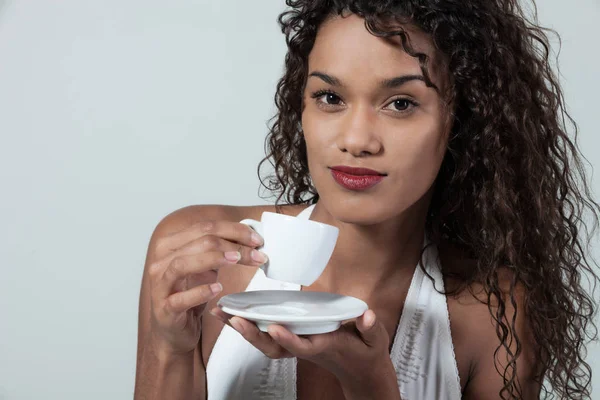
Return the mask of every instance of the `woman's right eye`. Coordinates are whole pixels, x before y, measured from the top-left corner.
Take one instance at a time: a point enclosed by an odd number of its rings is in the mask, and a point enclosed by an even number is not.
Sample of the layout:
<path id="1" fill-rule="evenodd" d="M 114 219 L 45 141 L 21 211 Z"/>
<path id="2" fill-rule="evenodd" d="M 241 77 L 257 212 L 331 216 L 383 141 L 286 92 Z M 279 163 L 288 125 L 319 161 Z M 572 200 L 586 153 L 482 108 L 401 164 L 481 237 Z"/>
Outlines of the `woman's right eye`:
<path id="1" fill-rule="evenodd" d="M 311 97 L 316 99 L 318 104 L 321 104 L 325 106 L 335 106 L 340 105 L 341 99 L 338 95 L 330 91 L 321 90 L 316 92 L 311 95 Z"/>

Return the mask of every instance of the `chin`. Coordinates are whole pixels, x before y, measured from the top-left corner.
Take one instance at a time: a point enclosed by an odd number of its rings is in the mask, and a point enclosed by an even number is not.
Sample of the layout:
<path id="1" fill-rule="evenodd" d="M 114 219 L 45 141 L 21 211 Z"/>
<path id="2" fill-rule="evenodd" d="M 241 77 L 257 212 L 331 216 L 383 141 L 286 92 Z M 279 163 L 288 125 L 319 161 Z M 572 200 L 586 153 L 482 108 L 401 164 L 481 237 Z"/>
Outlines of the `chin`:
<path id="1" fill-rule="evenodd" d="M 321 196 L 319 200 L 327 211 L 334 219 L 344 223 L 366 226 L 380 224 L 400 215 L 403 211 L 399 202 L 391 204 L 388 197 L 386 202 L 381 195 L 378 199 L 377 196 L 352 196 L 347 198 Z"/>

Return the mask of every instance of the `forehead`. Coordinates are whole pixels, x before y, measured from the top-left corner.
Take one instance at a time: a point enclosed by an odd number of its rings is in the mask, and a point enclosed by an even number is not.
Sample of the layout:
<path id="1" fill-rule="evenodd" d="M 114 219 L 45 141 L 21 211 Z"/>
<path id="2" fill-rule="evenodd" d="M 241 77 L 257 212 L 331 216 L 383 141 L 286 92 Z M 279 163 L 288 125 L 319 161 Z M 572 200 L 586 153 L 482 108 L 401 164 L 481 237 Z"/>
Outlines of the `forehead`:
<path id="1" fill-rule="evenodd" d="M 354 14 L 346 16 L 334 16 L 324 22 L 318 30 L 314 45 L 309 56 L 309 72 L 315 70 L 323 70 L 340 77 L 346 76 L 354 77 L 358 74 L 364 79 L 380 79 L 392 77 L 401 74 L 412 74 L 421 75 L 421 70 L 418 59 L 409 55 L 403 50 L 400 37 L 385 39 L 373 35 L 366 29 L 364 19 Z M 400 25 L 410 36 L 410 43 L 415 51 L 425 53 L 430 57 L 429 66 L 429 73 L 436 86 L 440 80 L 438 76 L 440 68 L 434 68 L 438 63 L 439 56 L 429 36 L 411 25 Z"/>

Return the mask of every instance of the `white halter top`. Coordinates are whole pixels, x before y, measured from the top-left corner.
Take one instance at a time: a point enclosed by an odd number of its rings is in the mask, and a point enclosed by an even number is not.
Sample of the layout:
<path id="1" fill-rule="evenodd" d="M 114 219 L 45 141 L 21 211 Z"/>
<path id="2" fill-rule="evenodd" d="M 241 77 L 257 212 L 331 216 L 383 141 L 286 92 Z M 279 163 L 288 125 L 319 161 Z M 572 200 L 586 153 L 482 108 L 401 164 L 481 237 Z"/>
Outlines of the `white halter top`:
<path id="1" fill-rule="evenodd" d="M 451 335 L 446 298 L 435 290 L 432 282 L 417 265 L 411 282 L 390 355 L 396 371 L 398 385 L 403 400 L 435 399 L 440 400 L 461 400 L 461 388 Z M 271 400 L 296 400 L 297 358 L 271 360 L 249 343 L 235 330 L 225 325 L 215 344 L 206 368 L 208 400 L 223 400 L 227 399 L 244 400 L 266 399 Z M 268 279 L 262 270 L 258 269 L 246 290 L 301 290 L 300 285 Z M 444 284 L 439 266 L 437 248 L 429 245 L 423 257 L 425 269 L 434 278 L 436 288 L 443 292 Z M 297 217 L 309 219 L 313 209 L 314 204 L 301 212 Z M 429 243 L 425 236 L 424 246 Z"/>

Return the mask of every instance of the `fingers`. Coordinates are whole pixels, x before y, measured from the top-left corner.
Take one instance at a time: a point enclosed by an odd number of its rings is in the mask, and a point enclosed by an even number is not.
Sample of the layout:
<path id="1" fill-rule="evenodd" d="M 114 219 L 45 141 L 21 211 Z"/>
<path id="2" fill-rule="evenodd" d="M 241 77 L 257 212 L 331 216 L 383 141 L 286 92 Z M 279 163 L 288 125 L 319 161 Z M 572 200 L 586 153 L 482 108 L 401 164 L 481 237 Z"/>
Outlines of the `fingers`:
<path id="1" fill-rule="evenodd" d="M 163 270 L 171 266 L 175 262 L 180 263 L 183 261 L 191 265 L 197 265 L 198 268 L 194 271 L 195 273 L 202 272 L 207 269 L 215 269 L 226 264 L 223 259 L 225 259 L 231 263 L 252 266 L 258 266 L 263 264 L 268 260 L 267 255 L 260 251 L 244 245 L 233 243 L 227 240 L 211 235 L 199 238 L 170 253 L 166 256 L 158 261 L 155 265 L 150 266 L 150 273 L 154 269 Z M 215 268 L 210 268 L 200 269 L 207 263 L 198 264 L 195 259 L 203 259 L 208 252 L 222 252 L 221 257 L 217 256 Z"/>
<path id="2" fill-rule="evenodd" d="M 255 324 L 242 318 L 225 313 L 220 307 L 216 307 L 210 310 L 210 314 L 214 316 L 225 324 L 230 326 L 239 333 L 249 342 L 255 347 L 271 358 L 301 357 L 309 359 L 321 353 L 335 344 L 337 337 L 335 333 L 319 334 L 302 337 L 294 334 L 284 327 L 276 324 L 269 325 L 267 333 L 260 331 Z"/>
<path id="3" fill-rule="evenodd" d="M 214 297 L 219 290 L 219 285 L 212 287 L 216 290 L 211 292 L 210 285 L 217 282 L 217 270 L 224 266 L 243 263 L 250 266 L 258 266 L 264 264 L 268 259 L 263 253 L 241 243 L 246 243 L 256 247 L 262 240 L 251 228 L 246 225 L 224 221 L 199 223 L 190 228 L 164 238 L 157 244 L 157 253 L 163 253 L 164 257 L 157 257 L 158 261 L 150 265 L 148 271 L 152 288 L 152 303 L 156 309 L 164 308 L 164 312 L 172 314 L 205 304 Z M 233 242 L 229 240 L 236 240 L 240 243 Z"/>
<path id="4" fill-rule="evenodd" d="M 192 274 L 198 274 L 212 270 L 216 270 L 223 266 L 231 264 L 241 264 L 251 266 L 258 266 L 264 264 L 268 258 L 264 253 L 244 246 L 235 244 L 223 239 L 207 236 L 198 241 L 187 245 L 154 264 L 150 266 L 149 272 L 152 277 L 159 280 L 164 280 L 162 287 L 163 295 L 171 294 L 176 282 Z"/>
<path id="5" fill-rule="evenodd" d="M 184 312 L 192 308 L 206 303 L 219 294 L 222 290 L 222 285 L 217 282 L 210 284 L 200 285 L 187 290 L 175 293 L 166 298 L 167 310 L 175 314 Z"/>
<path id="6" fill-rule="evenodd" d="M 230 319 L 230 325 L 250 343 L 268 357 L 272 359 L 287 358 L 292 357 L 291 353 L 281 346 L 267 333 L 260 331 L 256 325 L 256 324 L 239 317 L 235 316 Z"/>
<path id="7" fill-rule="evenodd" d="M 230 315 L 223 312 L 219 307 L 215 307 L 209 312 L 242 335 L 246 340 L 268 357 L 274 359 L 293 357 L 291 353 L 281 346 L 268 334 L 259 330 L 255 323 L 236 316 L 231 317 Z"/>
<path id="8" fill-rule="evenodd" d="M 164 298 L 173 293 L 176 284 L 191 275 L 205 273 L 217 269 L 226 264 L 234 264 L 237 262 L 228 260 L 222 252 L 208 252 L 178 257 L 172 260 L 165 268 L 160 265 L 152 266 L 149 272 L 156 291 L 160 298 Z M 182 290 L 188 289 L 184 286 Z M 213 274 L 215 279 L 217 274 Z"/>
<path id="9" fill-rule="evenodd" d="M 328 343 L 330 343 L 331 335 L 313 335 L 306 337 L 301 337 L 293 333 L 281 326 L 275 325 L 270 325 L 268 328 L 268 332 L 275 342 L 290 353 L 302 358 L 309 359 L 320 353 L 328 347 Z"/>
<path id="10" fill-rule="evenodd" d="M 389 336 L 383 324 L 376 317 L 376 315 L 373 310 L 369 309 L 361 317 L 357 318 L 356 326 L 365 344 L 371 347 L 379 345 L 383 342 L 389 341 Z"/>
<path id="11" fill-rule="evenodd" d="M 353 347 L 357 350 L 365 346 L 359 346 L 361 340 L 367 348 L 384 349 L 387 353 L 389 345 L 389 336 L 385 327 L 376 317 L 374 311 L 369 309 L 354 322 L 342 325 L 340 329 L 330 333 L 310 335 L 305 337 L 296 335 L 279 325 L 272 325 L 268 326 L 268 332 L 275 342 L 294 356 L 313 361 L 327 359 L 331 360 L 348 350 L 348 347 Z"/>
<path id="12" fill-rule="evenodd" d="M 379 359 L 381 353 L 388 355 L 389 337 L 384 325 L 377 319 L 373 310 L 368 310 L 354 322 L 344 325 L 336 331 L 322 334 L 309 335 L 305 337 L 294 334 L 284 327 L 276 324 L 269 325 L 267 333 L 260 331 L 256 325 L 252 322 L 236 316 L 232 316 L 222 311 L 218 306 L 209 311 L 214 316 L 234 329 L 250 343 L 268 357 L 274 359 L 292 357 L 299 357 L 338 370 L 343 370 L 344 361 L 355 358 L 364 360 Z"/>
<path id="13" fill-rule="evenodd" d="M 226 313 L 219 307 L 215 307 L 209 311 L 211 315 L 212 315 L 218 319 L 225 324 L 228 325 L 233 328 L 230 323 L 229 320 L 232 316 L 232 315 Z"/>
<path id="14" fill-rule="evenodd" d="M 239 253 L 239 259 L 236 263 L 250 266 L 258 266 L 267 262 L 268 258 L 266 254 L 259 250 L 243 245 L 234 243 L 224 239 L 211 236 L 198 239 L 198 245 L 201 250 L 206 251 L 212 250 L 213 251 L 221 251 L 225 253 Z"/>
<path id="15" fill-rule="evenodd" d="M 158 246 L 164 251 L 174 251 L 189 243 L 205 236 L 213 236 L 253 248 L 258 247 L 263 245 L 263 239 L 250 227 L 241 223 L 226 221 L 203 221 L 190 226 L 183 230 L 162 238 Z"/>
<path id="16" fill-rule="evenodd" d="M 204 221 L 181 231 L 161 239 L 157 245 L 157 253 L 163 253 L 164 257 L 158 257 L 158 261 L 149 266 L 149 273 L 154 291 L 158 296 L 158 301 L 162 301 L 169 295 L 176 291 L 183 291 L 204 284 L 212 283 L 217 280 L 212 278 L 210 271 L 217 271 L 220 267 L 230 264 L 242 264 L 252 266 L 258 266 L 266 263 L 267 259 L 265 254 L 253 248 L 262 243 L 262 239 L 247 225 L 225 221 Z"/>
<path id="17" fill-rule="evenodd" d="M 266 256 L 253 250 L 263 244 L 262 238 L 251 228 L 247 225 L 225 221 L 204 221 L 172 234 L 157 239 L 151 251 L 153 261 L 147 268 L 151 290 L 150 303 L 154 324 L 168 336 L 175 345 L 187 347 L 196 341 L 200 330 L 200 316 L 207 303 L 222 292 L 222 287 L 217 281 L 218 275 L 217 271 L 223 266 L 242 263 L 257 266 L 266 263 Z"/>

